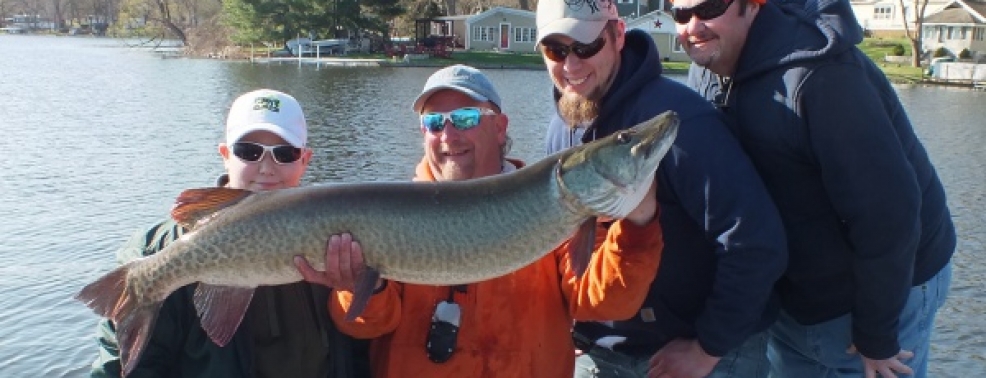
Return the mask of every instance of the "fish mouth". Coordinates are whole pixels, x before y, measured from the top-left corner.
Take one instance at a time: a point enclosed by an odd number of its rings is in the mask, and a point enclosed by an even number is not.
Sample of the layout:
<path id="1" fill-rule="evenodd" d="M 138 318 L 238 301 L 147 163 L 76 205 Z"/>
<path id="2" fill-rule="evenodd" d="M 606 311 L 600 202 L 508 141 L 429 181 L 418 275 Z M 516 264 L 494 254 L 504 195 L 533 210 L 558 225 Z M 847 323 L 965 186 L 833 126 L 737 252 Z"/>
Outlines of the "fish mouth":
<path id="1" fill-rule="evenodd" d="M 638 144 L 631 149 L 631 153 L 642 156 L 645 162 L 649 162 L 653 159 L 662 159 L 666 153 L 667 149 L 669 149 L 676 137 L 680 121 L 676 116 L 671 115 L 663 127 L 646 135 Z M 648 131 L 641 131 L 638 127 L 634 127 L 635 131 L 639 133 L 645 133 Z"/>
<path id="2" fill-rule="evenodd" d="M 669 111 L 596 141 L 582 148 L 562 157 L 556 175 L 562 194 L 562 200 L 572 209 L 610 218 L 623 218 L 639 205 L 649 191 L 661 162 L 670 149 L 677 135 L 679 120 L 674 112 Z"/>

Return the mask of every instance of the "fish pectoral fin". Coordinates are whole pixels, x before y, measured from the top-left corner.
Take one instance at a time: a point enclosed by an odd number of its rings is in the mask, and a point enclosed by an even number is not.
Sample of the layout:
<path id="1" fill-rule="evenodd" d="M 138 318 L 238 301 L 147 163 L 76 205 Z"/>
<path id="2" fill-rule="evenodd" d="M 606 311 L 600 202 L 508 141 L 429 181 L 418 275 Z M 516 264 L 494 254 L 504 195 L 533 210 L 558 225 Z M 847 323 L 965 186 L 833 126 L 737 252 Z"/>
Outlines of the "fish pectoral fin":
<path id="1" fill-rule="evenodd" d="M 182 192 L 176 200 L 171 212 L 172 218 L 184 227 L 192 230 L 199 224 L 207 220 L 216 212 L 233 205 L 253 193 L 247 190 L 215 187 L 209 188 L 188 189 Z"/>
<path id="2" fill-rule="evenodd" d="M 577 277 L 581 277 L 586 270 L 590 262 L 595 245 L 595 236 L 597 225 L 597 217 L 590 217 L 581 223 L 569 242 L 569 261 L 570 267 L 575 273 Z"/>
<path id="3" fill-rule="evenodd" d="M 220 346 L 224 346 L 230 341 L 241 322 L 254 294 L 254 288 L 213 285 L 200 283 L 195 290 L 193 301 L 200 319 L 201 326 L 213 342 Z"/>
<path id="4" fill-rule="evenodd" d="M 362 314 L 375 290 L 376 284 L 380 277 L 380 273 L 375 269 L 365 266 L 356 279 L 353 299 L 347 312 L 345 318 L 346 321 L 352 321 Z"/>

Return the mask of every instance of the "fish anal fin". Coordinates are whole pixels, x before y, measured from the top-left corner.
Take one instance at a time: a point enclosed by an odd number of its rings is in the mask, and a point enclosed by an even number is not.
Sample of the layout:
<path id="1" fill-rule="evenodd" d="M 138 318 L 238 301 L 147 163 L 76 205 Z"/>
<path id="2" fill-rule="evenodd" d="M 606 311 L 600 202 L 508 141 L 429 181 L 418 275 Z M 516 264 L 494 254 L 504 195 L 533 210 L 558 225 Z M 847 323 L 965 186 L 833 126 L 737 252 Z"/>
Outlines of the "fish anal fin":
<path id="1" fill-rule="evenodd" d="M 171 211 L 172 218 L 184 227 L 192 230 L 198 224 L 207 220 L 216 212 L 233 205 L 253 193 L 247 190 L 215 187 L 213 188 L 205 188 L 189 189 L 182 192 L 176 200 Z"/>
<path id="2" fill-rule="evenodd" d="M 118 319 L 114 318 L 114 324 L 116 331 L 122 364 L 122 375 L 125 377 L 131 373 L 137 365 L 144 348 L 152 334 L 162 302 L 157 302 L 149 306 L 141 307 L 134 310 L 124 312 Z"/>
<path id="3" fill-rule="evenodd" d="M 213 342 L 220 346 L 225 346 L 232 338 L 240 324 L 251 301 L 255 288 L 212 285 L 200 283 L 195 290 L 193 302 L 199 316 L 201 325 L 203 329 Z"/>
<path id="4" fill-rule="evenodd" d="M 375 289 L 376 284 L 380 277 L 380 273 L 376 270 L 366 266 L 359 274 L 356 280 L 355 284 L 353 300 L 345 316 L 345 321 L 353 321 L 364 311 Z"/>
<path id="5" fill-rule="evenodd" d="M 590 217 L 581 223 L 569 243 L 569 259 L 570 267 L 575 273 L 577 277 L 581 277 L 588 267 L 595 245 L 595 236 L 597 225 L 597 221 L 596 217 Z"/>

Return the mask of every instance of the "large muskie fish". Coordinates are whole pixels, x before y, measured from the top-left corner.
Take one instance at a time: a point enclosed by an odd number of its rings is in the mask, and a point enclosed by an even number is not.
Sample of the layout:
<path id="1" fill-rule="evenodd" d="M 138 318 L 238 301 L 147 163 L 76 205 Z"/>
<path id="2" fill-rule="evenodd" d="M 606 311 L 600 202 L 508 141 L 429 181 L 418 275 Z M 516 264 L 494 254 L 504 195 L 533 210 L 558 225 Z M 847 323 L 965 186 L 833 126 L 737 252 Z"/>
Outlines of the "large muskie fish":
<path id="1" fill-rule="evenodd" d="M 481 281 L 508 274 L 538 260 L 577 231 L 570 252 L 573 268 L 580 274 L 588 263 L 593 247 L 596 215 L 621 219 L 630 213 L 647 193 L 661 159 L 667 153 L 677 133 L 678 118 L 669 112 L 600 140 L 569 149 L 511 173 L 458 182 L 385 182 L 337 184 L 296 188 L 257 193 L 227 188 L 192 189 L 181 193 L 171 215 L 190 231 L 155 255 L 131 261 L 83 288 L 76 297 L 99 315 L 115 321 L 125 374 L 134 368 L 165 297 L 182 286 L 200 281 L 193 298 L 204 329 L 218 345 L 226 345 L 239 325 L 256 286 L 285 284 L 303 279 L 293 263 L 293 256 L 304 255 L 316 269 L 324 269 L 325 244 L 330 235 L 349 232 L 359 238 L 367 268 L 358 276 L 353 309 L 346 315 L 351 319 L 362 311 L 378 277 L 416 284 L 455 285 Z"/>

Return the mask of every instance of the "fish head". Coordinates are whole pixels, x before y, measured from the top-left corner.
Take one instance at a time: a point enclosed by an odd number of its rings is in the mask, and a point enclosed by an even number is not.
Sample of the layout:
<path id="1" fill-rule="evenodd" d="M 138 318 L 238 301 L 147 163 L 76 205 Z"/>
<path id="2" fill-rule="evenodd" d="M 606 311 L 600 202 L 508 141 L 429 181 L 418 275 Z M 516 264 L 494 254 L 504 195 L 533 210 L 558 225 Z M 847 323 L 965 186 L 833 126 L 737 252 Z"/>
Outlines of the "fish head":
<path id="1" fill-rule="evenodd" d="M 640 204 L 651 185 L 660 162 L 670 149 L 678 131 L 679 120 L 675 112 L 668 111 L 632 127 L 580 146 L 574 147 L 560 157 L 556 176 L 563 197 L 590 215 L 614 218 L 624 218 Z"/>

